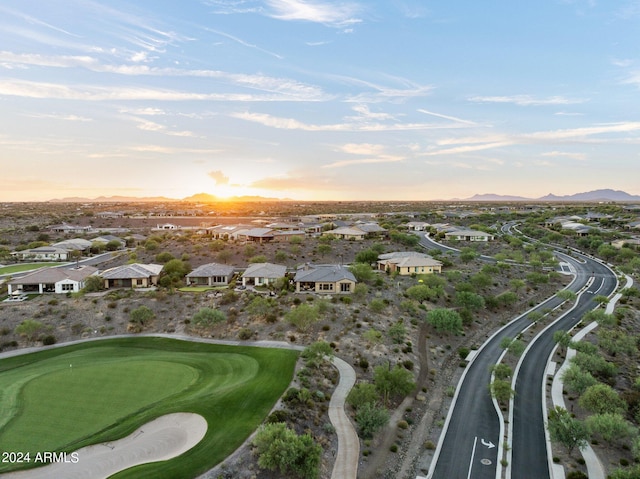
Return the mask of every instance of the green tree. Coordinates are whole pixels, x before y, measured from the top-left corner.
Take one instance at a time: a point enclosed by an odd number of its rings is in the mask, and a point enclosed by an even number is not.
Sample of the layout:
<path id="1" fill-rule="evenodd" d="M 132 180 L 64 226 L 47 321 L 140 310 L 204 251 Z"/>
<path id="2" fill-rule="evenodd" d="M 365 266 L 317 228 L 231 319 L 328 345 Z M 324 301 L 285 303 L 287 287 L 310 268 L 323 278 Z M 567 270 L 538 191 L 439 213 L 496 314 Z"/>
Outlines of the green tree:
<path id="1" fill-rule="evenodd" d="M 332 252 L 332 247 L 328 244 L 324 244 L 324 243 L 318 245 L 317 250 L 321 257 L 323 257 L 328 254 Z"/>
<path id="2" fill-rule="evenodd" d="M 285 251 L 279 250 L 275 253 L 274 257 L 275 261 L 281 263 L 285 261 L 288 257 L 287 253 Z"/>
<path id="3" fill-rule="evenodd" d="M 380 395 L 374 384 L 365 381 L 359 383 L 355 386 L 352 389 L 349 393 L 346 400 L 348 404 L 352 406 L 354 409 L 358 409 L 362 406 L 367 403 L 375 404 L 379 401 Z"/>
<path id="4" fill-rule="evenodd" d="M 308 366 L 315 368 L 318 368 L 323 361 L 327 359 L 330 360 L 333 356 L 333 350 L 328 342 L 324 341 L 316 341 L 307 347 L 300 355 L 306 360 Z"/>
<path id="5" fill-rule="evenodd" d="M 471 248 L 469 247 L 461 248 L 460 259 L 463 263 L 468 263 L 474 260 L 479 256 L 477 252 Z"/>
<path id="6" fill-rule="evenodd" d="M 233 255 L 231 251 L 227 249 L 222 249 L 224 250 L 219 251 L 217 255 L 217 260 L 225 265 Z"/>
<path id="7" fill-rule="evenodd" d="M 253 256 L 248 260 L 250 264 L 251 263 L 266 263 L 267 261 L 267 257 L 264 255 L 256 255 L 254 256 Z"/>
<path id="8" fill-rule="evenodd" d="M 21 336 L 26 338 L 29 342 L 33 342 L 37 340 L 38 336 L 42 333 L 48 329 L 43 323 L 33 319 L 26 319 L 21 322 L 15 329 L 15 333 Z"/>
<path id="9" fill-rule="evenodd" d="M 582 320 L 585 323 L 597 322 L 600 327 L 607 328 L 611 328 L 616 326 L 617 322 L 615 316 L 610 314 L 607 314 L 604 309 L 595 309 L 583 315 Z"/>
<path id="10" fill-rule="evenodd" d="M 119 240 L 111 240 L 106 243 L 105 248 L 108 251 L 116 251 L 121 248 L 122 244 Z"/>
<path id="11" fill-rule="evenodd" d="M 512 377 L 513 372 L 511 368 L 508 364 L 503 363 L 499 363 L 492 367 L 492 371 L 496 379 L 501 380 L 506 380 Z"/>
<path id="12" fill-rule="evenodd" d="M 227 317 L 225 313 L 221 310 L 215 309 L 208 307 L 203 307 L 198 310 L 194 315 L 192 319 L 193 323 L 198 326 L 205 327 L 222 322 L 226 321 Z"/>
<path id="13" fill-rule="evenodd" d="M 640 465 L 635 465 L 628 468 L 619 468 L 614 470 L 608 475 L 608 479 L 636 479 L 640 478 Z"/>
<path id="14" fill-rule="evenodd" d="M 159 263 L 160 263 L 164 264 L 173 259 L 174 259 L 174 256 L 169 252 L 163 252 L 159 253 L 155 256 L 155 260 Z"/>
<path id="15" fill-rule="evenodd" d="M 492 382 L 490 386 L 490 390 L 492 397 L 496 399 L 499 403 L 503 404 L 507 404 L 512 397 L 513 397 L 515 393 L 511 387 L 511 382 L 509 381 L 496 379 Z"/>
<path id="16" fill-rule="evenodd" d="M 430 287 L 424 284 L 420 284 L 409 287 L 405 292 L 406 296 L 412 299 L 421 303 L 428 301 L 434 301 L 438 298 L 439 294 L 437 290 Z"/>
<path id="17" fill-rule="evenodd" d="M 358 282 L 363 282 L 368 283 L 372 281 L 374 277 L 374 273 L 372 269 L 369 265 L 362 263 L 358 263 L 353 265 L 349 266 L 349 270 L 355 277 Z"/>
<path id="18" fill-rule="evenodd" d="M 352 295 L 356 300 L 360 301 L 364 301 L 366 297 L 369 290 L 368 286 L 366 284 L 362 283 L 357 283 L 359 284 L 356 284 L 353 292 Z"/>
<path id="19" fill-rule="evenodd" d="M 366 249 L 358 252 L 355 257 L 355 261 L 358 263 L 364 263 L 370 265 L 377 262 L 379 254 L 378 252 L 372 249 Z"/>
<path id="20" fill-rule="evenodd" d="M 607 361 L 602 356 L 595 354 L 589 354 L 578 351 L 576 355 L 570 360 L 572 364 L 577 364 L 579 367 L 597 377 L 608 378 L 612 378 L 618 373 L 618 369 L 616 365 Z"/>
<path id="21" fill-rule="evenodd" d="M 155 317 L 155 313 L 148 307 L 143 305 L 136 308 L 129 313 L 130 318 L 130 322 L 140 326 L 143 326 L 153 319 Z"/>
<path id="22" fill-rule="evenodd" d="M 389 419 L 389 412 L 383 407 L 370 402 L 367 402 L 357 409 L 355 417 L 361 437 L 368 439 L 373 437 L 377 431 L 386 425 Z"/>
<path id="23" fill-rule="evenodd" d="M 462 330 L 462 319 L 459 313 L 451 309 L 443 308 L 437 308 L 428 312 L 426 316 L 426 320 L 438 333 L 444 333 L 459 334 Z"/>
<path id="24" fill-rule="evenodd" d="M 254 245 L 252 244 L 246 244 L 244 248 L 243 253 L 246 258 L 249 258 L 255 255 L 256 251 L 256 249 Z"/>
<path id="25" fill-rule="evenodd" d="M 404 397 L 415 389 L 415 384 L 412 373 L 398 364 L 393 369 L 389 363 L 374 367 L 374 385 L 383 397 L 384 402 L 386 405 L 391 397 Z"/>
<path id="26" fill-rule="evenodd" d="M 570 391 L 579 395 L 583 394 L 586 389 L 598 383 L 598 381 L 594 378 L 592 374 L 587 371 L 583 371 L 577 364 L 572 364 L 563 372 L 562 378 L 565 388 Z"/>
<path id="27" fill-rule="evenodd" d="M 377 313 L 381 313 L 386 308 L 386 304 L 382 299 L 376 298 L 369 302 L 369 308 L 372 312 Z"/>
<path id="28" fill-rule="evenodd" d="M 373 345 L 378 344 L 382 342 L 383 337 L 382 333 L 374 328 L 370 328 L 362 335 L 365 340 L 370 344 Z"/>
<path id="29" fill-rule="evenodd" d="M 262 320 L 266 319 L 268 315 L 274 311 L 275 306 L 275 302 L 270 298 L 266 298 L 262 296 L 255 296 L 248 305 L 246 309 L 251 318 L 258 320 Z"/>
<path id="30" fill-rule="evenodd" d="M 480 272 L 470 277 L 470 281 L 476 288 L 481 289 L 487 288 L 493 284 L 493 278 L 489 274 Z"/>
<path id="31" fill-rule="evenodd" d="M 565 301 L 575 301 L 575 300 L 577 296 L 575 292 L 565 289 L 564 289 L 555 294 L 557 295 L 556 296 Z"/>
<path id="32" fill-rule="evenodd" d="M 105 289 L 104 283 L 104 279 L 100 276 L 96 275 L 93 275 L 86 278 L 82 292 L 85 293 L 96 292 L 101 291 Z"/>
<path id="33" fill-rule="evenodd" d="M 559 330 L 554 332 L 553 337 L 554 342 L 560 346 L 565 353 L 571 343 L 572 337 L 567 331 L 563 330 Z"/>
<path id="34" fill-rule="evenodd" d="M 394 344 L 403 344 L 407 330 L 401 319 L 391 325 L 388 330 L 387 333 Z"/>
<path id="35" fill-rule="evenodd" d="M 456 293 L 454 301 L 456 305 L 461 307 L 466 308 L 472 311 L 476 311 L 482 309 L 485 305 L 485 301 L 483 297 L 475 293 L 471 292 L 461 291 Z"/>
<path id="36" fill-rule="evenodd" d="M 602 414 L 597 414 L 587 417 L 586 422 L 587 428 L 592 435 L 597 435 L 607 442 L 611 442 L 615 440 L 621 441 L 633 436 L 637 432 L 633 426 L 620 414 L 616 413 L 606 413 Z"/>
<path id="37" fill-rule="evenodd" d="M 627 404 L 618 394 L 613 388 L 605 384 L 599 383 L 586 389 L 579 399 L 579 405 L 584 409 L 594 414 L 615 413 L 622 413 L 626 412 Z"/>
<path id="38" fill-rule="evenodd" d="M 183 261 L 179 259 L 172 259 L 165 264 L 161 272 L 161 277 L 168 277 L 171 284 L 175 285 L 181 283 L 183 279 L 191 270 L 191 268 L 188 263 Z"/>
<path id="39" fill-rule="evenodd" d="M 304 303 L 293 308 L 285 314 L 284 319 L 291 324 L 296 327 L 299 331 L 304 332 L 308 331 L 311 326 L 319 320 L 319 314 L 317 308 L 308 304 Z"/>
<path id="40" fill-rule="evenodd" d="M 322 452 L 320 445 L 316 444 L 309 434 L 299 435 L 287 427 L 285 423 L 273 423 L 262 426 L 253 439 L 253 443 L 256 447 L 258 455 L 258 464 L 261 468 L 279 472 L 288 477 L 294 477 L 302 479 L 315 479 L 319 477 Z"/>
<path id="41" fill-rule="evenodd" d="M 631 335 L 624 331 L 611 329 L 600 329 L 597 334 L 598 340 L 598 345 L 609 354 L 615 356 L 621 354 L 625 354 L 630 356 L 636 354 L 638 350 L 637 345 L 637 338 L 633 335 Z"/>
<path id="42" fill-rule="evenodd" d="M 587 446 L 590 435 L 585 424 L 573 417 L 566 409 L 557 406 L 549 411 L 547 427 L 552 441 L 562 444 L 567 450 L 570 456 L 576 447 L 581 450 Z"/>

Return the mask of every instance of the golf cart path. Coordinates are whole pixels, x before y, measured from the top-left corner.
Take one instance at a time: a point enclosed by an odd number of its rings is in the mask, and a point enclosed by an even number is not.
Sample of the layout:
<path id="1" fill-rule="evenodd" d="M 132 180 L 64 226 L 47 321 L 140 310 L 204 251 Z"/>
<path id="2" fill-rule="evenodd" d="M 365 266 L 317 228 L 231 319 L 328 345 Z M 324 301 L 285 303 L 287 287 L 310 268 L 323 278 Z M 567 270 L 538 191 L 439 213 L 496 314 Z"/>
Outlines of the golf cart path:
<path id="1" fill-rule="evenodd" d="M 175 413 L 162 416 L 140 427 L 130 435 L 120 440 L 88 446 L 80 449 L 73 455 L 67 453 L 67 462 L 61 462 L 29 470 L 3 474 L 1 479 L 49 479 L 53 478 L 78 479 L 87 478 L 98 479 L 107 478 L 118 472 L 137 465 L 171 459 L 184 453 L 200 442 L 207 432 L 207 422 L 201 415 L 190 413 Z"/>
<path id="2" fill-rule="evenodd" d="M 355 383 L 356 377 L 355 371 L 350 365 L 340 358 L 333 357 L 332 362 L 339 372 L 339 382 L 331 398 L 328 412 L 330 420 L 334 427 L 338 438 L 338 448 L 337 455 L 333 469 L 331 479 L 355 479 L 357 475 L 359 452 L 359 439 L 353 426 L 344 409 L 345 401 L 348 394 Z"/>

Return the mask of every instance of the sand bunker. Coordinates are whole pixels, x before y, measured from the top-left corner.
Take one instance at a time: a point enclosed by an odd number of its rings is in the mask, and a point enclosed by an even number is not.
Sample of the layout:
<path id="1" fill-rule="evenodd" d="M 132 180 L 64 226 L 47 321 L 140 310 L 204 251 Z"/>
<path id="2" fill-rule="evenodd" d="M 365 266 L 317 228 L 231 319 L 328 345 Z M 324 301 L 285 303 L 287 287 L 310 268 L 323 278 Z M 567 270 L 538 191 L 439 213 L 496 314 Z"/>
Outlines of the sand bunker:
<path id="1" fill-rule="evenodd" d="M 116 441 L 89 446 L 76 451 L 77 463 L 60 463 L 52 464 L 35 469 L 4 474 L 0 475 L 1 479 L 49 479 L 53 478 L 80 479 L 103 479 L 125 469 L 142 464 L 166 460 L 179 456 L 193 447 L 201 441 L 207 430 L 207 422 L 202 416 L 190 413 L 176 413 L 160 417 L 144 425 L 125 438 Z M 71 455 L 67 454 L 68 460 L 71 461 Z"/>

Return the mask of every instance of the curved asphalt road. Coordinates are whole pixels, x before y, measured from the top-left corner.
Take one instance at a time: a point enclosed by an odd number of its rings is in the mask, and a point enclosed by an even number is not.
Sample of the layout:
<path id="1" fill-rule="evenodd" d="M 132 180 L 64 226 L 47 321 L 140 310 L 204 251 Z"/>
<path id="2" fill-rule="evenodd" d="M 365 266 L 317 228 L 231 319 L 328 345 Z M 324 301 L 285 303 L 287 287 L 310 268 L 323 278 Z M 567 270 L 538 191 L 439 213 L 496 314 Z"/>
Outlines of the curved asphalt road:
<path id="1" fill-rule="evenodd" d="M 488 387 L 491 381 L 490 368 L 498 362 L 503 351 L 499 344 L 504 337 L 513 338 L 531 324 L 526 317 L 530 311 L 552 309 L 564 302 L 555 295 L 515 319 L 494 334 L 477 352 L 467 367 L 460 381 L 429 471 L 429 478 L 435 479 L 446 478 L 464 479 L 465 478 L 492 479 L 501 477 L 502 469 L 499 460 L 500 441 L 504 434 L 502 416 L 498 411 L 490 395 Z M 578 275 L 566 289 L 577 292 L 587 284 L 588 276 Z M 443 248 L 428 238 L 421 238 L 421 243 L 426 249 Z M 546 465 L 546 448 L 542 455 L 538 455 L 533 460 Z M 541 392 L 541 383 L 537 381 L 538 397 Z M 542 400 L 538 398 L 537 407 L 541 409 Z M 545 447 L 546 443 L 543 437 L 541 444 Z M 544 372 L 546 358 L 542 366 Z M 530 478 L 539 476 L 528 474 Z M 516 394 L 525 396 L 525 392 Z M 542 431 L 544 437 L 544 425 Z"/>
<path id="2" fill-rule="evenodd" d="M 545 400 L 544 392 L 546 368 L 554 347 L 553 334 L 559 330 L 569 330 L 577 324 L 585 313 L 599 306 L 593 300 L 594 296 L 599 295 L 609 296 L 616 288 L 618 283 L 615 274 L 606 266 L 585 256 L 579 257 L 586 262 L 581 263 L 565 256 L 573 265 L 576 270 L 578 285 L 592 281 L 585 292 L 581 294 L 575 307 L 539 334 L 530 344 L 522 359 L 514 381 L 516 394 L 512 403 L 510 424 L 512 425 L 511 446 L 511 458 L 507 472 L 507 479 L 545 479 L 551 477 L 545 430 L 546 415 L 543 407 Z"/>

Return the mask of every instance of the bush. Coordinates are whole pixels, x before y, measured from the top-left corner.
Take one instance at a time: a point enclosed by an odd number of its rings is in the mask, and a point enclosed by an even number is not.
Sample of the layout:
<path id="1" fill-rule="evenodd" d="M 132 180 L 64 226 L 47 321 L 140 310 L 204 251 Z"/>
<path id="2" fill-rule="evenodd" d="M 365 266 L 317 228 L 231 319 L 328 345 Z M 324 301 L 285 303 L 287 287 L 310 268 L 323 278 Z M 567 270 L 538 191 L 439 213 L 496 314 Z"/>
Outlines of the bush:
<path id="1" fill-rule="evenodd" d="M 227 320 L 227 316 L 223 311 L 214 309 L 207 307 L 202 307 L 198 312 L 194 314 L 192 320 L 196 325 L 201 326 L 208 326 L 222 322 Z"/>
<path id="2" fill-rule="evenodd" d="M 56 343 L 56 339 L 55 336 L 51 335 L 47 335 L 42 338 L 42 341 L 43 345 L 52 345 Z"/>
<path id="3" fill-rule="evenodd" d="M 143 305 L 135 309 L 130 312 L 130 321 L 135 324 L 141 326 L 146 324 L 155 317 L 155 313 L 148 307 Z"/>
<path id="4" fill-rule="evenodd" d="M 243 328 L 239 330 L 238 335 L 239 339 L 244 340 L 250 340 L 254 333 L 250 328 Z"/>

